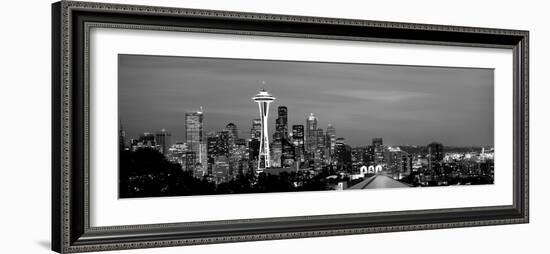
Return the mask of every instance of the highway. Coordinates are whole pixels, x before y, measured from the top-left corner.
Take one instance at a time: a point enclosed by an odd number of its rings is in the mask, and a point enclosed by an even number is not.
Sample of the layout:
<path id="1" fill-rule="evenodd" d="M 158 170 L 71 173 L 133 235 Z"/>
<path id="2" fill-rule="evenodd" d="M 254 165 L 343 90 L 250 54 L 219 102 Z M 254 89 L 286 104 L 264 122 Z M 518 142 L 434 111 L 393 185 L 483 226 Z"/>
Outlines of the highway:
<path id="1" fill-rule="evenodd" d="M 397 188 L 410 187 L 410 186 L 404 183 L 395 180 L 385 175 L 375 175 L 373 176 L 368 178 L 350 187 L 349 189 L 368 189 L 389 188 Z"/>

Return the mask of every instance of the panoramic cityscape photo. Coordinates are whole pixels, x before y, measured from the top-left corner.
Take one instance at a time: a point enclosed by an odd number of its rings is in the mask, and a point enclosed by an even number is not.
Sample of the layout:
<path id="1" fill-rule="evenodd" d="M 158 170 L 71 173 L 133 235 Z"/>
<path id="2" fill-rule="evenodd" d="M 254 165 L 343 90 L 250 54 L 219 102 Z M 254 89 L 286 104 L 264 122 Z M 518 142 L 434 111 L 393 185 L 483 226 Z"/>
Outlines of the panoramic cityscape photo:
<path id="1" fill-rule="evenodd" d="M 493 69 L 290 61 L 135 55 L 119 54 L 118 68 L 119 198 L 283 192 L 437 187 L 494 184 L 494 84 Z"/>

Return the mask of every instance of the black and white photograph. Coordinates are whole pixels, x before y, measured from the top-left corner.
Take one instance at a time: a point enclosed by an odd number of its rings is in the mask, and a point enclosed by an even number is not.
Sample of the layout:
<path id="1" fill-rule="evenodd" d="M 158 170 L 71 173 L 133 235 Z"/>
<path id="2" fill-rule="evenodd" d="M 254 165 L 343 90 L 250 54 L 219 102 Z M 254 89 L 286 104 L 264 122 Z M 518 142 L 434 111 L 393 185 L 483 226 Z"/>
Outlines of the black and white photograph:
<path id="1" fill-rule="evenodd" d="M 386 65 L 359 63 L 317 62 L 118 54 L 119 198 L 126 198 L 255 193 L 406 188 L 466 188 L 470 185 L 494 184 L 494 69 L 432 66 Z"/>

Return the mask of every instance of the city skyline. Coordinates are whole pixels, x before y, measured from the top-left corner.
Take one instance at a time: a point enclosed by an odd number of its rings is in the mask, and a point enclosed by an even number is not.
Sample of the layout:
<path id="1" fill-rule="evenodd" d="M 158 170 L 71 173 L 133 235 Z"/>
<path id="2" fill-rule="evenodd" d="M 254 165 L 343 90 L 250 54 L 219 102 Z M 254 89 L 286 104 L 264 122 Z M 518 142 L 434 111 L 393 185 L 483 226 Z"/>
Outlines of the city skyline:
<path id="1" fill-rule="evenodd" d="M 494 184 L 494 174 L 492 69 L 481 69 L 281 61 L 207 58 L 119 55 L 119 194 L 121 198 L 153 196 L 228 194 L 301 191 L 310 191 Z"/>
<path id="2" fill-rule="evenodd" d="M 312 112 L 317 119 L 317 127 L 326 130 L 329 124 L 337 128 L 337 137 L 342 137 L 352 146 L 368 145 L 374 137 L 384 137 L 385 144 L 400 145 L 424 145 L 436 140 L 451 146 L 493 146 L 493 123 L 492 70 L 409 66 L 386 66 L 359 64 L 342 64 L 199 58 L 120 55 L 119 98 L 119 118 L 128 136 L 137 136 L 145 131 L 155 133 L 164 128 L 171 133 L 173 142 L 185 142 L 185 117 L 188 112 L 198 111 L 200 107 L 204 107 L 204 132 L 217 131 L 229 123 L 235 124 L 240 137 L 248 137 L 253 119 L 259 118 L 258 108 L 249 99 L 261 88 L 266 88 L 278 98 L 269 111 L 269 138 L 275 131 L 277 108 L 284 105 L 288 110 L 288 129 L 295 125 L 306 125 L 307 119 Z M 339 85 L 342 89 L 334 90 L 339 86 L 329 86 L 313 77 L 311 83 L 303 83 L 313 69 L 311 65 L 316 68 L 330 65 L 332 74 L 340 78 Z M 436 86 L 443 81 L 430 81 L 418 75 L 432 76 L 435 72 L 454 81 L 459 76 L 472 96 L 466 96 L 464 89 L 450 89 L 445 85 L 443 94 Z M 379 84 L 389 81 L 384 78 L 388 67 L 397 81 L 414 84 L 420 81 L 431 84 L 406 89 L 397 91 L 402 84 L 395 82 L 389 91 Z M 291 101 L 301 89 L 300 84 L 310 88 L 311 97 Z M 418 112 L 408 115 L 402 112 L 392 113 L 391 106 L 402 109 L 414 106 Z M 453 109 L 433 104 L 441 100 L 458 97 L 458 101 L 450 100 Z M 367 89 L 357 90 L 358 72 L 368 72 L 362 81 Z M 277 78 L 271 71 L 277 74 L 284 70 L 289 72 L 286 78 Z M 370 107 L 372 103 L 390 106 L 389 110 Z M 377 112 L 366 119 L 359 116 L 366 111 Z M 323 104 L 336 105 L 340 108 L 330 108 L 326 114 Z M 298 84 L 294 89 L 288 81 L 290 75 Z M 384 81 L 377 85 L 370 84 L 376 79 Z M 258 69 L 265 70 L 261 77 L 257 75 Z M 232 89 L 235 82 L 245 83 Z M 217 80 L 210 85 L 204 85 L 206 81 Z M 216 70 L 224 69 L 222 78 Z M 346 113 L 336 114 L 330 112 L 339 110 Z M 186 67 L 191 69 L 181 76 Z M 461 129 L 457 132 L 453 122 Z M 358 109 L 353 105 L 362 102 Z M 288 63 L 296 68 L 285 67 Z M 319 73 L 322 77 L 328 73 Z M 484 99 L 473 100 L 472 97 Z M 317 81 L 316 86 L 310 86 Z M 346 78 L 342 78 L 346 71 Z"/>
<path id="3" fill-rule="evenodd" d="M 345 143 L 345 138 L 335 136 L 336 129 L 330 125 L 325 132 L 317 127 L 317 120 L 312 114 L 305 125 L 292 125 L 292 132 L 288 132 L 288 109 L 284 106 L 279 106 L 272 143 L 263 133 L 266 128 L 265 119 L 254 120 L 249 139 L 238 137 L 236 125 L 230 123 L 214 134 L 204 134 L 203 129 L 203 111 L 186 113 L 187 142 L 172 145 L 166 150 L 171 134 L 164 130 L 157 134 L 145 133 L 138 138 L 128 138 L 121 128 L 119 136 L 122 182 L 119 186 L 123 197 L 131 197 L 153 195 L 182 195 L 215 194 L 286 191 L 364 189 L 381 188 L 398 188 L 480 184 L 492 184 L 494 177 L 494 148 L 451 148 L 435 141 L 423 147 L 390 146 L 384 145 L 382 137 L 372 138 L 372 144 L 364 147 L 352 147 Z M 253 99 L 257 103 L 262 114 L 269 103 L 276 99 L 265 90 L 261 90 Z M 269 144 L 262 149 L 260 140 Z"/>

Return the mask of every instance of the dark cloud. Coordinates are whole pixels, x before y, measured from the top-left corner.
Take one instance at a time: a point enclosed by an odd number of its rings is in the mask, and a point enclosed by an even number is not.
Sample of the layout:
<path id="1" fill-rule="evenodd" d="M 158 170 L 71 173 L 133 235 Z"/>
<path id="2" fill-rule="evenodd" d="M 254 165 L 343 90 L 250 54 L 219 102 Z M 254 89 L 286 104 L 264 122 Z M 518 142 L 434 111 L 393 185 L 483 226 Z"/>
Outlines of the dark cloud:
<path id="1" fill-rule="evenodd" d="M 362 145 L 370 142 L 372 137 L 383 137 L 387 144 L 413 144 L 424 145 L 432 141 L 438 141 L 448 145 L 493 145 L 493 70 L 487 69 L 330 63 L 251 60 L 131 55 L 119 55 L 119 116 L 128 136 L 133 137 L 145 131 L 153 132 L 165 128 L 171 132 L 175 141 L 183 141 L 185 136 L 185 112 L 204 107 L 206 130 L 214 131 L 222 129 L 227 123 L 232 122 L 238 126 L 240 135 L 248 137 L 252 119 L 258 116 L 257 107 L 251 99 L 261 88 L 265 88 L 277 98 L 270 110 L 270 131 L 274 130 L 277 106 L 286 105 L 289 111 L 289 124 L 304 124 L 309 113 L 313 113 L 318 117 L 321 128 L 325 129 L 328 123 L 334 124 L 338 137 L 343 137 L 352 145 Z"/>

